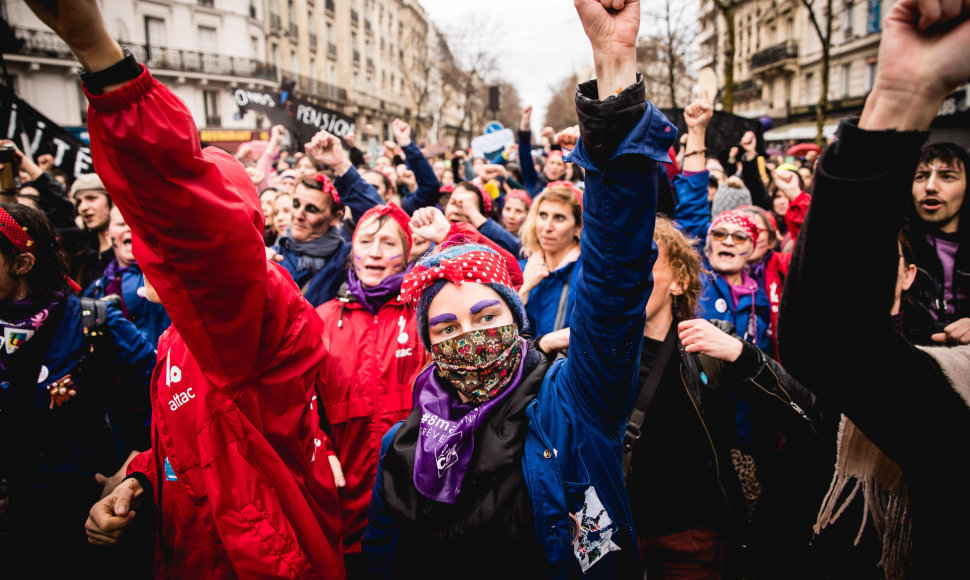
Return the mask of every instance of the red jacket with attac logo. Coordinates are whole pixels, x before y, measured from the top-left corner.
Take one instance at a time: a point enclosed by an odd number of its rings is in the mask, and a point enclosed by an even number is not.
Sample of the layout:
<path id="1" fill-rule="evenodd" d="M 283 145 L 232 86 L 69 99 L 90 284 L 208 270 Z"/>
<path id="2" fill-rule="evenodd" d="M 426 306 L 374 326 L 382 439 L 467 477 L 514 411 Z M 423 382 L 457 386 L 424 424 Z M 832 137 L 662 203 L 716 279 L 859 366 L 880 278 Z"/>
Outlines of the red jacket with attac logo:
<path id="1" fill-rule="evenodd" d="M 119 90 L 90 98 L 89 126 L 93 159 L 115 204 L 119 206 L 136 239 L 134 254 L 172 319 L 172 327 L 159 340 L 159 360 L 152 383 L 152 448 L 134 459 L 128 471 L 143 473 L 152 484 L 158 511 L 157 575 L 184 578 L 344 578 L 337 493 L 325 449 L 328 444 L 311 400 L 328 356 L 322 340 L 322 323 L 283 269 L 266 261 L 262 238 L 263 218 L 255 190 L 243 167 L 229 155 L 212 147 L 202 152 L 193 118 L 183 103 L 146 71 Z"/>
<path id="2" fill-rule="evenodd" d="M 415 377 L 430 359 L 417 335 L 414 311 L 396 297 L 372 314 L 342 290 L 340 296 L 319 306 L 316 310 L 324 322 L 323 343 L 330 351 L 342 353 L 329 359 L 318 393 L 318 400 L 330 424 L 330 436 L 347 484 L 338 490 L 341 504 L 344 550 L 348 553 L 359 552 L 378 463 L 381 438 L 393 424 L 408 417 L 412 407 L 412 385 Z"/>

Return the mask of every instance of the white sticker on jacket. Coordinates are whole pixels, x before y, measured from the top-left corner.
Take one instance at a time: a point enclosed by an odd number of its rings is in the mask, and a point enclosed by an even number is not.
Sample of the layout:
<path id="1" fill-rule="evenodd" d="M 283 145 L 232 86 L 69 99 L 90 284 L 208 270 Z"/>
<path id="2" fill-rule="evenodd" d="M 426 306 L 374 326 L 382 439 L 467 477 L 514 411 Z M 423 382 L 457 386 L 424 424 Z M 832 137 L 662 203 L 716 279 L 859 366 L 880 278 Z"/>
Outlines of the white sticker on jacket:
<path id="1" fill-rule="evenodd" d="M 600 500 L 594 487 L 590 486 L 585 492 L 584 505 L 580 511 L 571 515 L 575 524 L 578 528 L 572 544 L 574 553 L 584 573 L 607 553 L 621 549 L 611 538 L 616 529 L 608 513 Z"/>

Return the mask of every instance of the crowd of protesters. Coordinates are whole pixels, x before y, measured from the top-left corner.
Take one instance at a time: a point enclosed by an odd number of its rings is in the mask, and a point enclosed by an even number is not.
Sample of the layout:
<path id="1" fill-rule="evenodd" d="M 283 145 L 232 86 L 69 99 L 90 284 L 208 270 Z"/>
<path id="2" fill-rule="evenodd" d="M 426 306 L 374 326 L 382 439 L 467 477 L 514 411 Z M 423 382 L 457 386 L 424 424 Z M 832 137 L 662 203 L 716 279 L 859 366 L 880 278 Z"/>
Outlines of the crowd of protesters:
<path id="1" fill-rule="evenodd" d="M 494 164 L 461 150 L 430 154 L 405 121 L 396 118 L 382 147 L 366 126 L 367 151 L 322 130 L 297 150 L 286 150 L 283 126 L 232 154 L 202 145 L 188 108 L 107 34 L 94 0 L 71 4 L 37 0 L 27 3 L 68 44 L 84 68 L 94 172 L 69 180 L 46 155 L 33 160 L 10 141 L 22 183 L 0 197 L 0 490 L 0 555 L 7 566 L 41 577 L 106 570 L 130 578 L 407 578 L 429 573 L 478 578 L 931 578 L 958 575 L 967 533 L 970 420 L 970 226 L 962 223 L 970 154 L 957 143 L 927 143 L 929 125 L 949 91 L 969 78 L 970 1 L 899 0 L 887 16 L 874 86 L 860 118 L 844 120 L 828 147 L 788 158 L 760 151 L 755 132 L 742 132 L 728 151 L 715 151 L 705 137 L 715 118 L 712 104 L 698 101 L 684 108 L 682 135 L 650 101 L 635 65 L 640 3 L 626 0 L 574 0 L 593 52 L 596 79 L 576 88 L 577 127 L 543 128 L 534 146 L 530 106 L 523 109 L 516 143 Z"/>

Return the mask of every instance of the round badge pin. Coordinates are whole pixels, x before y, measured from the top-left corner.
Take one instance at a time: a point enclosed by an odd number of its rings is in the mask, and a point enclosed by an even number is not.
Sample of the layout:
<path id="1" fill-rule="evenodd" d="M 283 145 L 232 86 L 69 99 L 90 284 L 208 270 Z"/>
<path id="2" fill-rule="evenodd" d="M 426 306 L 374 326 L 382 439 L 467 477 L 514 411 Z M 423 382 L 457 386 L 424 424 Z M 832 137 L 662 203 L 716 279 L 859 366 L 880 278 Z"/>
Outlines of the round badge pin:
<path id="1" fill-rule="evenodd" d="M 715 303 L 715 309 L 720 313 L 725 313 L 728 309 L 726 300 L 720 297 Z"/>

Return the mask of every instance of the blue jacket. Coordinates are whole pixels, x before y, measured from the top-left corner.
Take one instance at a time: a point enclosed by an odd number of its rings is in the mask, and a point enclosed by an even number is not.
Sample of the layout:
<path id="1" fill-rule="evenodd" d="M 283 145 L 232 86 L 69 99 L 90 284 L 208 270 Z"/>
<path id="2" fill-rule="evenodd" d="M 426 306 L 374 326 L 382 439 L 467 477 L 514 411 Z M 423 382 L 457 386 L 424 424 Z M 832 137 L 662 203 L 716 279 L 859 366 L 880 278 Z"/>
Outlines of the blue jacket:
<path id="1" fill-rule="evenodd" d="M 570 319 L 576 305 L 576 290 L 577 280 L 582 267 L 581 255 L 576 261 L 568 264 L 551 273 L 530 291 L 526 310 L 529 320 L 530 329 L 534 337 L 538 337 L 570 325 Z M 556 321 L 562 295 L 564 288 L 567 293 L 563 322 L 557 328 Z M 520 266 L 524 271 L 527 260 L 520 260 Z"/>
<path id="2" fill-rule="evenodd" d="M 518 256 L 521 249 L 521 242 L 517 236 L 511 233 L 494 220 L 488 217 L 486 221 L 479 229 L 481 233 L 510 253 L 514 256 Z"/>
<path id="3" fill-rule="evenodd" d="M 408 146 L 402 148 L 405 156 L 406 163 L 410 170 L 414 172 L 415 178 L 419 188 L 410 195 L 402 195 L 401 207 L 410 215 L 422 207 L 433 206 L 437 204 L 440 196 L 440 183 L 430 164 L 416 144 L 412 141 Z"/>
<path id="4" fill-rule="evenodd" d="M 702 273 L 702 292 L 699 302 L 704 318 L 710 320 L 725 320 L 732 323 L 738 336 L 756 345 L 768 356 L 774 357 L 774 345 L 770 329 L 770 301 L 760 286 L 752 299 L 751 295 L 743 295 L 739 298 L 737 307 L 734 306 L 729 285 L 722 276 L 710 273 L 710 266 L 704 258 L 704 273 Z M 748 335 L 749 318 L 753 307 L 756 319 L 756 336 Z"/>
<path id="5" fill-rule="evenodd" d="M 546 182 L 545 176 L 538 173 L 535 168 L 532 153 L 531 131 L 523 131 L 519 130 L 517 134 L 518 138 L 518 148 L 520 159 L 520 165 L 525 189 L 533 198 L 540 194 L 545 187 Z"/>
<path id="6" fill-rule="evenodd" d="M 674 210 L 674 219 L 677 225 L 682 232 L 703 241 L 711 224 L 711 211 L 708 199 L 708 190 L 709 172 L 705 170 L 685 178 L 682 174 L 675 175 L 673 183 L 677 194 L 677 203 Z"/>
<path id="7" fill-rule="evenodd" d="M 75 537 L 89 507 L 100 498 L 101 487 L 94 480 L 94 473 L 113 474 L 132 450 L 148 449 L 150 428 L 149 383 L 156 360 L 153 345 L 117 310 L 108 306 L 103 336 L 90 339 L 92 352 L 82 333 L 82 311 L 80 299 L 72 294 L 66 298 L 60 319 L 53 310 L 48 321 L 57 325 L 42 357 L 29 359 L 41 362 L 38 375 L 25 378 L 17 376 L 18 370 L 35 369 L 23 360 L 11 359 L 9 372 L 0 374 L 0 423 L 5 443 L 0 446 L 0 463 L 20 506 L 29 506 L 26 517 L 41 522 L 58 542 Z M 52 409 L 48 387 L 69 374 L 77 396 Z M 32 341 L 28 341 L 12 358 L 27 353 Z M 48 340 L 43 326 L 33 340 Z M 111 431 L 105 428 L 105 415 L 110 419 Z"/>
<path id="8" fill-rule="evenodd" d="M 529 428 L 521 462 L 533 507 L 536 534 L 554 578 L 642 578 L 643 573 L 622 473 L 622 439 L 637 387 L 640 350 L 646 303 L 652 287 L 651 269 L 656 257 L 653 235 L 657 196 L 656 162 L 667 161 L 667 150 L 678 132 L 658 110 L 647 102 L 634 127 L 624 126 L 625 139 L 607 151 L 598 166 L 592 159 L 598 157 L 580 142 L 568 160 L 587 169 L 582 251 L 588 262 L 576 281 L 577 301 L 571 326 L 571 356 L 549 368 L 537 397 L 528 406 Z M 607 117 L 625 103 L 629 108 L 632 93 L 643 101 L 644 90 L 642 81 L 613 101 L 595 102 L 595 84 L 582 84 L 576 99 L 581 121 L 598 113 Z M 377 516 L 369 522 L 368 538 L 382 538 L 384 550 L 394 544 L 377 526 L 393 521 Z M 379 468 L 371 512 L 381 516 L 382 480 Z M 579 549 L 594 561 L 584 574 L 574 553 L 574 538 Z M 604 511 L 591 513 L 577 531 L 573 517 L 595 507 L 600 502 Z M 382 445 L 386 448 L 394 434 L 387 434 Z M 603 528 L 594 529 L 593 515 Z"/>
<path id="9" fill-rule="evenodd" d="M 158 337 L 172 324 L 162 304 L 149 302 L 144 295 L 144 276 L 137 264 L 133 263 L 122 275 L 121 285 L 122 297 L 128 314 L 128 318 L 149 341 L 153 347 L 157 349 Z M 89 286 L 84 293 L 85 297 L 100 299 L 105 297 L 106 287 L 110 282 L 106 274 Z"/>
<path id="10" fill-rule="evenodd" d="M 351 243 L 346 239 L 326 261 L 325 266 L 315 273 L 306 269 L 298 269 L 299 254 L 278 244 L 272 248 L 283 257 L 281 265 L 286 269 L 309 303 L 316 307 L 336 297 L 339 289 L 345 278 L 344 273 L 345 262 L 351 250 Z M 351 213 L 355 221 L 374 205 L 380 205 L 384 203 L 373 187 L 362 178 L 355 168 L 351 167 L 345 174 L 333 181 L 342 203 Z"/>

